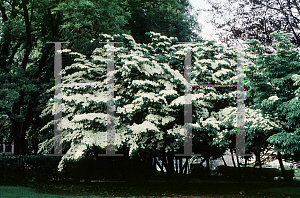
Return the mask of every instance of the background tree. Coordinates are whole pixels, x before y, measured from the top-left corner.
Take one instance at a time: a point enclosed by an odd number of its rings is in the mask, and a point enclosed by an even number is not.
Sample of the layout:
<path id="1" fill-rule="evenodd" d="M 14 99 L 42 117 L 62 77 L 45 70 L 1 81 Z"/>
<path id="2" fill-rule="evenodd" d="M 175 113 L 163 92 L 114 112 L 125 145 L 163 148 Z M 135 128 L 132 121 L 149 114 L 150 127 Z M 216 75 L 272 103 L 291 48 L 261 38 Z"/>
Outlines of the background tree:
<path id="1" fill-rule="evenodd" d="M 253 39 L 259 40 L 264 46 L 271 46 L 273 39 L 270 33 L 275 32 L 284 31 L 292 34 L 292 42 L 296 47 L 300 46 L 299 28 L 300 18 L 300 9 L 299 1 L 291 0 L 282 0 L 284 1 L 273 0 L 269 1 L 265 0 L 253 0 L 239 1 L 226 0 L 222 1 L 206 1 L 212 6 L 212 10 L 213 17 L 211 21 L 217 29 L 221 29 L 218 34 L 221 41 L 231 46 L 235 39 L 241 39 L 245 41 Z"/>
<path id="2" fill-rule="evenodd" d="M 135 0 L 127 0 L 120 4 L 125 10 L 131 13 L 130 19 L 128 20 L 128 24 L 125 25 L 125 28 L 131 30 L 131 34 L 135 40 L 139 43 L 149 43 L 152 41 L 144 34 L 151 31 L 158 32 L 169 37 L 177 37 L 180 42 L 201 41 L 201 39 L 196 33 L 192 32 L 196 30 L 200 31 L 200 27 L 197 21 L 196 15 L 192 11 L 193 9 L 189 1 L 185 0 L 177 1 L 179 0 L 169 0 L 165 1 L 157 0 L 153 1 Z"/>
<path id="3" fill-rule="evenodd" d="M 267 141 L 275 146 L 275 151 L 278 151 L 278 157 L 281 168 L 284 172 L 281 156 L 281 152 L 289 154 L 293 153 L 299 149 L 299 145 L 297 141 L 297 130 L 298 126 L 293 117 L 298 115 L 295 112 L 295 106 L 297 103 L 297 99 L 295 93 L 297 86 L 291 77 L 299 73 L 299 52 L 292 50 L 293 46 L 290 40 L 291 34 L 279 33 L 270 34 L 276 39 L 276 43 L 272 44 L 275 49 L 276 47 L 276 53 L 272 54 L 267 54 L 263 53 L 264 49 L 258 40 L 252 40 L 248 42 L 249 47 L 247 51 L 255 55 L 249 58 L 254 62 L 247 67 L 247 78 L 249 81 L 249 90 L 247 93 L 247 97 L 253 98 L 253 104 L 251 108 L 262 110 L 264 115 L 269 115 L 272 121 L 273 121 L 280 126 L 281 130 L 268 138 Z M 291 104 L 291 107 L 287 107 L 287 104 Z"/>

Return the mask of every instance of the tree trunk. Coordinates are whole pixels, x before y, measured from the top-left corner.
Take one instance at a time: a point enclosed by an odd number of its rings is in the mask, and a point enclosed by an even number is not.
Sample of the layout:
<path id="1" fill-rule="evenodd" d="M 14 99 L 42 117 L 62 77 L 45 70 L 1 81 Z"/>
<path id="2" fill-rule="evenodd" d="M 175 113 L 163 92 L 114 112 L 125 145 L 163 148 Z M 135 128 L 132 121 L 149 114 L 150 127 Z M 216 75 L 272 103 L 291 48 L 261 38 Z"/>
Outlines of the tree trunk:
<path id="1" fill-rule="evenodd" d="M 168 173 L 170 177 L 173 177 L 174 175 L 174 156 L 170 155 L 167 155 L 167 165 L 166 170 L 167 168 L 167 175 Z"/>
<path id="2" fill-rule="evenodd" d="M 239 169 L 240 167 L 240 165 L 238 155 L 236 153 L 237 163 Z"/>
<path id="3" fill-rule="evenodd" d="M 226 161 L 225 160 L 223 156 L 221 157 L 223 162 L 226 167 L 227 167 Z"/>
<path id="4" fill-rule="evenodd" d="M 262 168 L 261 163 L 260 152 L 255 152 L 256 159 L 255 164 L 255 166 L 253 167 Z"/>
<path id="5" fill-rule="evenodd" d="M 156 165 L 157 164 L 156 160 L 157 162 L 156 157 L 155 155 L 153 158 L 153 170 L 155 174 L 156 172 Z"/>
<path id="6" fill-rule="evenodd" d="M 163 171 L 163 165 L 164 167 L 163 162 L 160 164 L 159 160 L 156 159 L 156 162 L 159 167 L 162 173 Z"/>
<path id="7" fill-rule="evenodd" d="M 248 157 L 245 157 L 245 163 L 244 167 L 246 168 L 247 167 Z"/>
<path id="8" fill-rule="evenodd" d="M 206 158 L 206 168 L 209 168 L 210 166 L 209 159 L 211 158 L 208 158 L 210 157 Z"/>
<path id="9" fill-rule="evenodd" d="M 23 133 L 22 132 L 19 126 L 14 126 L 13 128 L 12 126 L 12 131 L 14 142 L 14 155 L 26 155 L 27 153 L 27 145 L 28 147 L 27 140 L 25 138 L 25 134 Z M 14 125 L 18 124 L 18 122 L 12 122 L 12 125 Z"/>
<path id="10" fill-rule="evenodd" d="M 188 161 L 189 157 L 186 157 L 186 160 L 184 166 L 183 164 L 183 168 L 184 174 L 187 174 L 188 170 Z"/>
<path id="11" fill-rule="evenodd" d="M 179 157 L 179 170 L 180 174 L 183 174 L 183 170 L 182 157 Z"/>
<path id="12" fill-rule="evenodd" d="M 178 160 L 175 156 L 176 168 L 176 173 L 178 173 Z"/>
<path id="13" fill-rule="evenodd" d="M 166 170 L 166 181 L 172 183 L 173 185 L 174 177 L 174 162 L 173 160 L 174 156 L 167 153 L 167 156 L 163 156 L 162 159 L 163 165 L 165 166 Z"/>
<path id="14" fill-rule="evenodd" d="M 233 149 L 230 149 L 231 156 L 234 167 L 236 167 L 236 166 L 233 154 Z"/>
<path id="15" fill-rule="evenodd" d="M 18 119 L 13 118 L 15 119 L 11 119 L 12 126 L 11 131 L 13 137 L 14 143 L 14 155 L 25 155 L 27 152 L 28 142 L 25 138 L 26 134 L 26 129 L 25 131 L 23 127 L 23 123 L 20 119 L 16 118 Z M 19 101 L 15 102 L 12 108 L 12 114 L 16 115 L 16 116 L 20 115 L 20 107 L 22 106 L 24 97 L 24 92 L 21 91 Z M 27 145 L 26 143 L 27 141 Z"/>
<path id="16" fill-rule="evenodd" d="M 36 137 L 32 140 L 31 141 L 31 142 L 33 150 L 33 154 L 36 155 L 37 155 L 38 147 L 38 141 Z"/>
<path id="17" fill-rule="evenodd" d="M 280 152 L 277 152 L 277 157 L 280 165 L 281 171 L 282 174 L 285 180 L 287 180 L 287 177 L 285 169 L 283 164 L 282 157 Z"/>

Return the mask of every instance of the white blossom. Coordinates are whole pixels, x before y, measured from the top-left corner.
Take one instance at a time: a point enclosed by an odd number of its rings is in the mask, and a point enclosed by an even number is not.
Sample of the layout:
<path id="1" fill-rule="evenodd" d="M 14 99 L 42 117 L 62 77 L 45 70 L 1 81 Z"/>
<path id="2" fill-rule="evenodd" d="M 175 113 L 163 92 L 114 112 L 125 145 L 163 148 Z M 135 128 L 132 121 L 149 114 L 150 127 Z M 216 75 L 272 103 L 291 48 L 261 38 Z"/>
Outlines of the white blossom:
<path id="1" fill-rule="evenodd" d="M 279 99 L 277 96 L 272 96 L 267 99 L 274 101 L 275 101 Z"/>

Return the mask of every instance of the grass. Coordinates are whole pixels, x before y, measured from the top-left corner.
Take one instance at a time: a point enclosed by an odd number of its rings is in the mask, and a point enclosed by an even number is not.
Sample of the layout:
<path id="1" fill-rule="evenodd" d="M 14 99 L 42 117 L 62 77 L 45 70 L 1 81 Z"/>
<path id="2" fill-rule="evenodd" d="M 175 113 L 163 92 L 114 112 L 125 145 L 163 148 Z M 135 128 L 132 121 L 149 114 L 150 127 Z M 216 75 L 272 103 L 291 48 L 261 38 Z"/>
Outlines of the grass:
<path id="1" fill-rule="evenodd" d="M 143 181 L 129 182 L 100 181 L 71 183 L 63 182 L 52 182 L 48 184 L 34 183 L 15 186 L 6 186 L 7 184 L 2 182 L 2 187 L 0 183 L 0 198 L 21 198 L 25 197 L 32 198 L 40 197 L 38 198 L 75 197 L 83 198 L 112 197 L 205 197 L 209 198 L 216 197 L 221 198 L 242 197 L 246 198 L 267 197 L 286 197 L 293 198 L 300 197 L 300 180 L 295 180 L 292 182 L 285 182 L 281 180 L 273 181 L 250 181 L 243 185 L 239 183 L 228 180 L 224 181 L 220 181 L 221 178 L 217 177 L 208 180 L 192 179 L 185 183 L 169 184 L 161 178 L 157 177 L 156 179 L 152 178 L 149 182 Z M 299 169 L 295 172 L 295 176 L 299 176 Z M 245 194 L 239 194 L 242 190 Z"/>
<path id="2" fill-rule="evenodd" d="M 300 195 L 300 187 L 285 187 L 283 188 L 275 188 L 267 189 L 267 191 L 275 193 L 279 193 L 289 195 L 295 195 L 299 197 Z"/>
<path id="3" fill-rule="evenodd" d="M 299 182 L 286 183 L 277 181 L 269 182 L 258 182 L 246 183 L 243 187 L 241 184 L 228 181 L 221 182 L 219 181 L 209 181 L 193 180 L 192 182 L 173 186 L 163 181 L 155 181 L 153 180 L 149 182 L 125 183 L 127 182 L 97 182 L 70 184 L 55 183 L 49 184 L 36 184 L 25 187 L 19 186 L 0 186 L 0 197 L 3 198 L 24 198 L 33 198 L 38 197 L 42 198 L 71 197 L 89 198 L 106 197 L 181 197 L 216 197 L 220 198 L 243 197 L 245 198 L 250 197 L 254 198 L 265 197 L 288 197 L 292 198 L 296 197 L 300 197 L 299 186 Z M 240 192 L 244 190 L 245 194 L 241 196 Z"/>
<path id="4" fill-rule="evenodd" d="M 59 198 L 64 197 L 68 198 L 70 197 L 74 197 L 74 195 L 70 196 L 60 195 L 53 194 L 49 194 L 39 193 L 35 190 L 29 187 L 15 186 L 0 186 L 0 197 L 3 198 Z M 78 198 L 95 198 L 98 196 L 78 196 Z"/>

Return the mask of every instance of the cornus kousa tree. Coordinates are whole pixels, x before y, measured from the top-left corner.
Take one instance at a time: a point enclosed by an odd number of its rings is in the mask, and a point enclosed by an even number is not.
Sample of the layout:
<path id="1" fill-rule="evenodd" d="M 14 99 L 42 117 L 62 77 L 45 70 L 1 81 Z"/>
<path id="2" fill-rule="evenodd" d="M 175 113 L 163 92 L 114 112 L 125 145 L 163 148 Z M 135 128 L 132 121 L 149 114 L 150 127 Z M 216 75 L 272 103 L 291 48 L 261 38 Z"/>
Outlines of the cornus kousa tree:
<path id="1" fill-rule="evenodd" d="M 168 173 L 174 172 L 174 156 L 183 152 L 185 134 L 184 125 L 185 87 L 188 83 L 184 76 L 184 65 L 187 49 L 191 50 L 192 62 L 191 66 L 192 100 L 192 122 L 189 126 L 193 128 L 193 151 L 207 158 L 211 156 L 221 156 L 224 152 L 213 145 L 213 139 L 217 136 L 221 120 L 217 120 L 217 113 L 226 107 L 236 105 L 235 98 L 236 87 L 214 87 L 206 85 L 236 84 L 236 52 L 232 49 L 225 49 L 210 42 L 187 44 L 178 44 L 176 38 L 170 38 L 151 32 L 147 35 L 151 37 L 152 42 L 146 45 L 136 43 L 130 35 L 101 35 L 91 42 L 107 41 L 116 42 L 123 42 L 122 47 L 114 46 L 114 91 L 115 113 L 114 121 L 115 125 L 115 151 L 126 148 L 130 156 L 142 151 L 155 159 L 160 158 Z M 65 67 L 62 71 L 62 84 L 72 86 L 62 86 L 62 138 L 66 152 L 59 165 L 59 170 L 63 170 L 65 162 L 69 160 L 78 160 L 84 157 L 87 152 L 96 147 L 105 151 L 107 143 L 106 136 L 107 116 L 106 112 L 107 102 L 107 76 L 112 76 L 107 74 L 107 57 L 108 51 L 112 50 L 110 45 L 98 43 L 104 47 L 95 49 L 92 55 L 88 60 L 84 55 L 66 50 L 62 50 L 74 58 L 73 64 Z M 54 138 L 39 144 L 39 153 L 49 153 L 53 148 Z M 42 117 L 54 113 L 54 103 L 52 99 L 43 113 Z M 52 120 L 41 130 L 50 130 L 54 127 Z"/>

